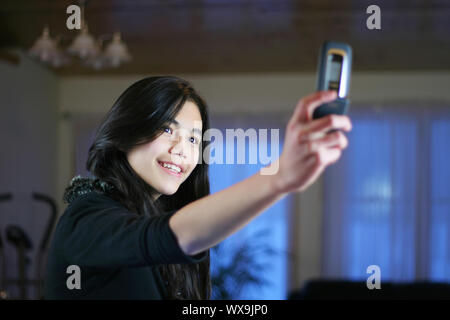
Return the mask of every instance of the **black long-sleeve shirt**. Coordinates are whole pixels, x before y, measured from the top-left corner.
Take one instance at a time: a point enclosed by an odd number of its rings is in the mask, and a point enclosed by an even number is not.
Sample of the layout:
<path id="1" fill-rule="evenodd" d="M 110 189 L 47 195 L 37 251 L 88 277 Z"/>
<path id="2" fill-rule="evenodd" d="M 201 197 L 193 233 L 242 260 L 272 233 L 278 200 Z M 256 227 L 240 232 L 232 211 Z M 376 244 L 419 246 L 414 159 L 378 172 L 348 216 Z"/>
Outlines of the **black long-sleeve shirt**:
<path id="1" fill-rule="evenodd" d="M 207 250 L 192 257 L 185 254 L 181 249 L 173 232 L 169 227 L 168 220 L 174 212 L 170 212 L 160 217 L 141 216 L 127 210 L 123 205 L 104 194 L 93 191 L 80 196 L 69 205 L 59 220 L 54 233 L 48 256 L 44 299 L 164 299 L 167 295 L 166 286 L 158 270 L 157 265 L 168 264 L 199 263 L 207 256 Z M 66 271 L 70 265 L 77 265 L 81 270 L 80 289 L 68 289 L 67 280 L 72 274 Z"/>

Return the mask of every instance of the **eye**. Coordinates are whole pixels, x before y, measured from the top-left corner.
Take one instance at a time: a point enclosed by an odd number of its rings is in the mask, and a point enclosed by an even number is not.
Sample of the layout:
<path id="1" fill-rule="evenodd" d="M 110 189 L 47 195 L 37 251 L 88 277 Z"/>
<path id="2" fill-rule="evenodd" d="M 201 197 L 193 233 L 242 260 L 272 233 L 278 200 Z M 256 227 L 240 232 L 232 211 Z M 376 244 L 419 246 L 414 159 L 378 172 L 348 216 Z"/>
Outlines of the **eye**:
<path id="1" fill-rule="evenodd" d="M 199 139 L 196 138 L 196 137 L 192 137 L 190 138 L 192 143 L 194 144 L 198 144 L 199 143 Z"/>
<path id="2" fill-rule="evenodd" d="M 170 127 L 164 126 L 166 127 L 163 127 L 164 132 L 171 133 L 172 133 L 172 129 Z"/>

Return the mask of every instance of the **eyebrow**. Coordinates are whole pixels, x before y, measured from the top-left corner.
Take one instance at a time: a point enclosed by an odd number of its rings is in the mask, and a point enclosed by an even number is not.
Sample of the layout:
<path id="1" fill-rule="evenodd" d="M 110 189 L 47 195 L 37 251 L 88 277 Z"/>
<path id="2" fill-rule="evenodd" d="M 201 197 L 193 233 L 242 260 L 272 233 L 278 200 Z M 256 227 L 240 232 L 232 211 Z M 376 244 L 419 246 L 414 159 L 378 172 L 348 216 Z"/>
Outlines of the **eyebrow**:
<path id="1" fill-rule="evenodd" d="M 169 120 L 170 125 L 171 124 L 173 124 L 177 127 L 180 127 L 180 123 L 174 119 L 173 119 Z M 202 131 L 201 130 L 197 128 L 193 128 L 192 131 L 193 132 L 199 134 L 200 136 L 202 135 Z"/>

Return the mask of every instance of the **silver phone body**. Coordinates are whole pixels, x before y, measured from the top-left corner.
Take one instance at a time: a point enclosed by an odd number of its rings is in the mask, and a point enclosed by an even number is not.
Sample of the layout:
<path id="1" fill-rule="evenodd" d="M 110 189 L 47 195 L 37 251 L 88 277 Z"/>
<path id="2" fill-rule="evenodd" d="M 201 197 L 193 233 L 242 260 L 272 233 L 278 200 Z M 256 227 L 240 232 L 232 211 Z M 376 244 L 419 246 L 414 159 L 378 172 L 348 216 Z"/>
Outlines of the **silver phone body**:
<path id="1" fill-rule="evenodd" d="M 336 90 L 338 94 L 338 98 L 332 102 L 324 104 L 315 109 L 313 116 L 313 118 L 319 118 L 331 114 L 346 114 L 348 111 L 350 103 L 348 96 L 350 87 L 352 60 L 352 49 L 350 45 L 340 42 L 325 42 L 322 46 L 320 51 L 317 74 L 317 91 L 330 90 Z"/>

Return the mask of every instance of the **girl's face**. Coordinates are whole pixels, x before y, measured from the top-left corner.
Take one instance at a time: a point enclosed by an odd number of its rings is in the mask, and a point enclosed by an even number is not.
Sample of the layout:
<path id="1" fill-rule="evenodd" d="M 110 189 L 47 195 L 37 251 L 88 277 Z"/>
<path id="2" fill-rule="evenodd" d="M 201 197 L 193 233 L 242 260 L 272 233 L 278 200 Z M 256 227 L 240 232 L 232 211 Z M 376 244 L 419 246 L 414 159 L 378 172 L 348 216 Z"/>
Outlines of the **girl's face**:
<path id="1" fill-rule="evenodd" d="M 178 189 L 181 183 L 185 181 L 198 163 L 202 138 L 202 120 L 197 105 L 190 101 L 186 101 L 181 110 L 172 123 L 168 123 L 161 135 L 151 142 L 138 146 L 130 150 L 127 154 L 127 158 L 130 165 L 139 176 L 158 192 L 153 196 L 155 200 L 162 194 L 169 195 L 174 194 Z"/>

